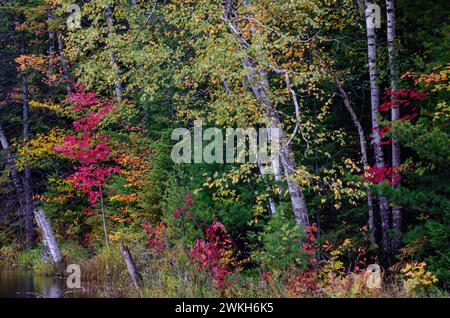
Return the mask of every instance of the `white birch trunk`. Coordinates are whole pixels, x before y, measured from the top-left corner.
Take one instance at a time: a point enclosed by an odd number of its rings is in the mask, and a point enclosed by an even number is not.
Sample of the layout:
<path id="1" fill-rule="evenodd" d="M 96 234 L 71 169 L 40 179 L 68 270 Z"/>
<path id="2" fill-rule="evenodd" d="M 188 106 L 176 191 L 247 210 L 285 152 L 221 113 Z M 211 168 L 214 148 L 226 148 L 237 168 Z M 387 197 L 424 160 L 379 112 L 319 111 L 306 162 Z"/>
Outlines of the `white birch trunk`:
<path id="1" fill-rule="evenodd" d="M 25 218 L 26 212 L 25 207 L 23 186 L 22 181 L 15 163 L 14 157 L 10 149 L 9 143 L 5 132 L 2 124 L 0 121 L 0 143 L 3 149 L 6 153 L 6 161 L 10 169 L 10 174 L 16 193 L 19 204 L 19 218 Z"/>
<path id="2" fill-rule="evenodd" d="M 395 93 L 398 89 L 397 80 L 398 82 L 398 76 L 396 58 L 397 54 L 395 44 L 396 35 L 395 10 L 394 0 L 386 0 L 387 18 L 387 40 L 389 60 L 391 91 Z M 394 136 L 392 139 L 392 165 L 394 168 L 394 172 L 392 178 L 392 187 L 395 188 L 398 184 L 398 172 L 396 168 L 400 166 L 401 162 L 400 145 Z M 401 233 L 401 226 L 402 222 L 401 207 L 394 205 L 392 213 L 392 226 L 399 233 Z M 399 120 L 400 114 L 399 104 L 396 95 L 391 94 L 392 107 L 391 112 L 391 118 L 392 122 Z M 400 237 L 395 236 L 392 241 L 393 249 L 398 250 L 400 243 Z"/>
<path id="3" fill-rule="evenodd" d="M 381 169 L 385 166 L 384 155 L 381 142 L 381 137 L 379 134 L 380 126 L 378 118 L 379 116 L 379 91 L 378 80 L 377 57 L 376 34 L 374 25 L 370 25 L 370 13 L 368 9 L 372 6 L 373 2 L 370 0 L 365 0 L 366 8 L 366 24 L 368 47 L 368 56 L 370 80 L 371 100 L 372 133 L 376 165 Z M 386 252 L 389 250 L 389 238 L 388 234 L 389 226 L 389 203 L 387 197 L 379 195 L 380 216 L 381 220 L 381 227 L 383 247 Z"/>
<path id="4" fill-rule="evenodd" d="M 36 209 L 34 212 L 35 218 L 43 236 L 44 244 L 48 249 L 54 263 L 59 266 L 63 260 L 62 255 L 52 229 L 49 221 L 42 210 Z"/>

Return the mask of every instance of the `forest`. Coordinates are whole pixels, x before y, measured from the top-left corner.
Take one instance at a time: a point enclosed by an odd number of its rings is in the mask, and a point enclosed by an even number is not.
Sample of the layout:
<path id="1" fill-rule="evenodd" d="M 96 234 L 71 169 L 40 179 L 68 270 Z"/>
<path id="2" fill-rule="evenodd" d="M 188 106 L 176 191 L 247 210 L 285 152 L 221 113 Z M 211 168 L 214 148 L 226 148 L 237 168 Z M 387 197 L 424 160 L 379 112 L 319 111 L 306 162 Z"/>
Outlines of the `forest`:
<path id="1" fill-rule="evenodd" d="M 438 0 L 0 0 L 0 298 L 17 292 L 11 273 L 26 273 L 35 278 L 30 295 L 46 296 L 37 283 L 58 278 L 65 282 L 57 297 L 164 297 L 214 298 L 218 297 L 285 298 L 448 298 L 450 290 L 450 149 L 449 144 L 450 2 Z"/>

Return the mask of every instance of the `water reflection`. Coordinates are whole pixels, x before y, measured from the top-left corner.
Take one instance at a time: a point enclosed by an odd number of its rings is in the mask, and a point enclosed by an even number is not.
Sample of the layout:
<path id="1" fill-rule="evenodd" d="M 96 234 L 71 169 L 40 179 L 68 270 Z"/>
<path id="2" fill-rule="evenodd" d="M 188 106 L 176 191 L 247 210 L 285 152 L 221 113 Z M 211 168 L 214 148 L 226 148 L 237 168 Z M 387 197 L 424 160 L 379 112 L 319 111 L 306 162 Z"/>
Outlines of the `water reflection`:
<path id="1" fill-rule="evenodd" d="M 93 297 L 94 295 L 87 290 L 67 290 L 65 279 L 52 277 L 48 277 L 37 275 L 29 271 L 19 268 L 12 269 L 0 267 L 0 298 L 37 298 L 41 297 L 48 298 L 68 298 Z"/>

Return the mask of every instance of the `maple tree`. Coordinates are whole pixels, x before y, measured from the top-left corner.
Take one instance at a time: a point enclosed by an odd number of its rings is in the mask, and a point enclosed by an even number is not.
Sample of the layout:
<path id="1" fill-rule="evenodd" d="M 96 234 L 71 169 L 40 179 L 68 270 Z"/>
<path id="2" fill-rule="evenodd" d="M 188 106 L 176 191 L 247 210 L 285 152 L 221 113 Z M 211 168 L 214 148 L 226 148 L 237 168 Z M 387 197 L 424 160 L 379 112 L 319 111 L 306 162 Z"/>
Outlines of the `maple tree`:
<path id="1" fill-rule="evenodd" d="M 113 108 L 112 103 L 103 103 L 99 106 L 100 101 L 93 92 L 86 92 L 80 83 L 75 86 L 75 92 L 69 94 L 66 100 L 72 104 L 72 112 L 81 113 L 83 116 L 72 123 L 74 131 L 77 135 L 69 135 L 63 138 L 61 146 L 55 147 L 55 150 L 62 153 L 67 157 L 75 161 L 80 164 L 73 167 L 75 171 L 72 175 L 68 176 L 67 180 L 71 181 L 74 188 L 78 189 L 87 195 L 89 203 L 95 208 L 100 200 L 101 207 L 105 239 L 105 241 L 108 246 L 108 236 L 106 227 L 106 223 L 103 188 L 107 181 L 110 175 L 120 173 L 120 168 L 117 166 L 112 166 L 108 165 L 111 155 L 112 150 L 107 145 L 109 137 L 98 132 L 98 126 L 100 122 Z M 92 110 L 95 106 L 96 110 Z"/>

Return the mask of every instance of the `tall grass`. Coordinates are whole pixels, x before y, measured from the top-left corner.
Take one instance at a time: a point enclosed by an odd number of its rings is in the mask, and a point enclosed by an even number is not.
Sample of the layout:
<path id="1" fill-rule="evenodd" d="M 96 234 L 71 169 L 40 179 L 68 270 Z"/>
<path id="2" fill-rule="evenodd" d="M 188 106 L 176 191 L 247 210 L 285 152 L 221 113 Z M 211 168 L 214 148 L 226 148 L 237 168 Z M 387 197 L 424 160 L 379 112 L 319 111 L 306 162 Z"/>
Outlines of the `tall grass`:
<path id="1" fill-rule="evenodd" d="M 194 298 L 213 297 L 247 297 L 254 298 L 277 297 L 327 297 L 340 298 L 347 297 L 354 298 L 377 297 L 450 297 L 447 293 L 435 287 L 430 286 L 412 291 L 405 289 L 402 279 L 394 276 L 386 280 L 381 289 L 368 289 L 363 274 L 350 273 L 346 275 L 335 277 L 324 282 L 318 279 L 313 287 L 307 282 L 291 279 L 305 273 L 294 267 L 284 272 L 274 274 L 269 277 L 262 277 L 257 269 L 248 269 L 244 271 L 238 271 L 232 276 L 236 283 L 225 290 L 219 290 L 213 287 L 212 278 L 208 272 L 200 270 L 192 263 L 186 249 L 180 244 L 171 247 L 161 254 L 143 249 L 131 249 L 137 267 L 143 278 L 143 285 L 137 290 L 130 278 L 124 261 L 117 244 L 111 244 L 110 249 L 102 248 L 94 255 L 90 255 L 74 242 L 67 241 L 60 244 L 66 264 L 80 264 L 83 287 L 93 290 L 100 297 L 190 297 Z M 33 249 L 17 252 L 12 247 L 0 249 L 1 258 L 19 264 L 41 275 L 55 275 L 56 269 L 50 260 L 46 261 L 42 258 L 42 245 Z M 311 288 L 318 288 L 313 292 Z"/>

